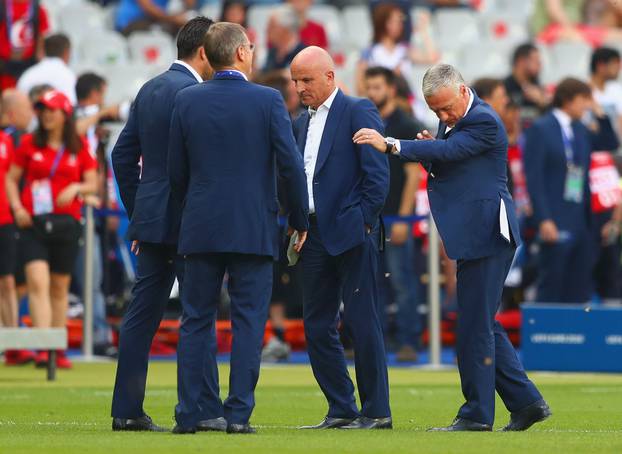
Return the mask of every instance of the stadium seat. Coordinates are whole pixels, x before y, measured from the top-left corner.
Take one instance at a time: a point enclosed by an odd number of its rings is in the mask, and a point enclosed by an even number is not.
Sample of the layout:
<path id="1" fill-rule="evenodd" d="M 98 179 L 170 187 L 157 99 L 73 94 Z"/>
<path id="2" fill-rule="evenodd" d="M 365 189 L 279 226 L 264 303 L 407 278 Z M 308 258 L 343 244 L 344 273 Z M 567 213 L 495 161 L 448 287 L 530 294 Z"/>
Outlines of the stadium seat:
<path id="1" fill-rule="evenodd" d="M 339 12 L 335 6 L 324 4 L 316 4 L 309 11 L 309 17 L 310 19 L 323 25 L 327 35 L 329 46 L 332 51 L 343 49 L 342 28 Z"/>
<path id="2" fill-rule="evenodd" d="M 116 32 L 102 30 L 101 32 L 93 33 L 87 35 L 82 38 L 79 44 L 79 53 L 81 62 L 90 63 L 96 63 L 100 66 L 105 66 L 122 64 L 127 63 L 128 59 L 127 43 L 125 38 L 120 34 Z"/>
<path id="3" fill-rule="evenodd" d="M 107 68 L 105 76 L 108 82 L 108 88 L 106 96 L 106 104 L 113 104 L 134 98 L 143 84 L 149 80 L 152 76 L 149 68 L 141 64 L 139 65 L 123 65 Z"/>
<path id="4" fill-rule="evenodd" d="M 535 0 L 489 0 L 495 5 L 489 9 L 512 17 L 525 19 L 529 18 L 533 14 L 535 7 Z"/>
<path id="5" fill-rule="evenodd" d="M 441 50 L 450 50 L 459 48 L 466 44 L 477 42 L 480 38 L 476 13 L 466 10 L 459 9 L 455 10 L 451 9 L 437 11 L 434 17 L 433 24 L 435 32 L 435 41 Z"/>
<path id="6" fill-rule="evenodd" d="M 526 19 L 511 15 L 494 12 L 495 13 L 483 14 L 480 17 L 480 24 L 483 35 L 487 40 L 514 46 L 518 45 L 529 40 L 528 28 Z"/>
<path id="7" fill-rule="evenodd" d="M 162 65 L 167 64 L 175 60 L 174 42 L 169 35 L 162 32 L 153 32 L 134 32 L 128 39 L 128 44 L 129 52 L 133 62 L 137 64 L 156 65 Z"/>
<path id="8" fill-rule="evenodd" d="M 506 76 L 510 73 L 510 48 L 501 44 L 488 41 L 478 43 L 468 44 L 461 49 L 459 67 L 461 72 L 467 83 L 471 83 L 476 79 L 482 77 L 489 77 L 502 78 Z"/>
<path id="9" fill-rule="evenodd" d="M 106 30 L 105 12 L 102 8 L 93 3 L 81 3 L 81 2 L 67 7 L 63 7 L 57 16 L 58 23 L 60 31 L 64 32 L 72 38 L 72 41 L 79 41 L 82 36 L 91 36 L 98 30 Z"/>
<path id="10" fill-rule="evenodd" d="M 550 66 L 554 80 L 558 81 L 563 78 L 571 76 L 586 80 L 589 74 L 589 63 L 592 49 L 587 43 L 578 42 L 560 41 L 549 48 L 552 62 Z"/>
<path id="11" fill-rule="evenodd" d="M 342 23 L 344 44 L 348 49 L 360 50 L 365 48 L 371 44 L 373 32 L 372 34 L 371 17 L 369 8 L 363 5 L 358 5 L 354 6 L 347 6 L 342 12 Z"/>

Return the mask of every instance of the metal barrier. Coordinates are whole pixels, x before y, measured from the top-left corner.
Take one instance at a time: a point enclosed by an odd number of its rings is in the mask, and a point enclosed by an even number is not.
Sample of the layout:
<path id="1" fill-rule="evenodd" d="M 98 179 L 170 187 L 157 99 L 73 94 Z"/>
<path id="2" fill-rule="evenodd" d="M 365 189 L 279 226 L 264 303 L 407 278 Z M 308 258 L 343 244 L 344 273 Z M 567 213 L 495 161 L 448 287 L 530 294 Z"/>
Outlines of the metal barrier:
<path id="1" fill-rule="evenodd" d="M 428 307 L 429 353 L 430 360 L 429 365 L 432 369 L 441 367 L 441 332 L 440 274 L 439 259 L 440 261 L 439 235 L 431 215 L 427 216 L 410 216 L 406 217 L 392 216 L 384 217 L 385 226 L 389 226 L 396 222 L 408 222 L 412 223 L 428 219 L 429 224 L 428 239 L 429 248 L 428 255 Z M 94 216 L 112 216 L 125 217 L 126 213 L 120 210 L 96 209 L 90 206 L 86 206 L 84 211 L 86 220 L 85 231 L 85 282 L 83 292 L 84 312 L 83 335 L 83 355 L 85 361 L 93 360 L 93 270 L 94 250 L 93 246 L 95 225 Z M 280 223 L 284 223 L 283 218 Z"/>

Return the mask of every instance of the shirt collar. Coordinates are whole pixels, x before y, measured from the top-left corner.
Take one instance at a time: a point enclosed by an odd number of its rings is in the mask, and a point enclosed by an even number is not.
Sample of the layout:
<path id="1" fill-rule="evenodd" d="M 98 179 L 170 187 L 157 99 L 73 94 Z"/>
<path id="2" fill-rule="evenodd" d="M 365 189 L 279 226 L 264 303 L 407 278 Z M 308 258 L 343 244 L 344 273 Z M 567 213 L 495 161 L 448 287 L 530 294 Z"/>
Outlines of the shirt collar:
<path id="1" fill-rule="evenodd" d="M 334 90 L 329 97 L 325 100 L 323 104 L 318 107 L 318 109 L 314 109 L 310 107 L 308 107 L 308 111 L 310 116 L 313 116 L 320 108 L 325 107 L 329 111 L 338 93 L 339 89 L 340 88 L 335 88 Z"/>
<path id="2" fill-rule="evenodd" d="M 571 129 L 572 125 L 572 120 L 570 116 L 565 112 L 558 108 L 554 108 L 553 110 L 553 114 L 564 130 L 568 130 Z"/>
<path id="3" fill-rule="evenodd" d="M 174 63 L 183 66 L 191 72 L 191 73 L 199 83 L 203 82 L 203 79 L 193 67 L 187 63 L 181 60 L 175 60 Z"/>
<path id="4" fill-rule="evenodd" d="M 471 89 L 469 88 L 468 87 L 469 93 L 469 100 L 466 111 L 462 118 L 464 118 L 469 112 L 473 104 L 474 100 L 474 95 Z M 446 125 L 446 129 L 445 131 L 446 133 L 452 129 L 454 128 Z"/>

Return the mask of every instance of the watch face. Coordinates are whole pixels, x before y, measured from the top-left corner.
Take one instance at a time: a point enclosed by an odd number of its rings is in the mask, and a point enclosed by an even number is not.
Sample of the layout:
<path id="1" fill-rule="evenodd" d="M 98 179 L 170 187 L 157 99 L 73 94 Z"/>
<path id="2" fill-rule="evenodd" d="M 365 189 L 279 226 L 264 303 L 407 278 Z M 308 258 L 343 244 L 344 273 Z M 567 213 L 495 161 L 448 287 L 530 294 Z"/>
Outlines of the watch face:
<path id="1" fill-rule="evenodd" d="M 387 137 L 385 140 L 386 144 L 391 146 L 396 144 L 396 139 L 391 137 Z"/>

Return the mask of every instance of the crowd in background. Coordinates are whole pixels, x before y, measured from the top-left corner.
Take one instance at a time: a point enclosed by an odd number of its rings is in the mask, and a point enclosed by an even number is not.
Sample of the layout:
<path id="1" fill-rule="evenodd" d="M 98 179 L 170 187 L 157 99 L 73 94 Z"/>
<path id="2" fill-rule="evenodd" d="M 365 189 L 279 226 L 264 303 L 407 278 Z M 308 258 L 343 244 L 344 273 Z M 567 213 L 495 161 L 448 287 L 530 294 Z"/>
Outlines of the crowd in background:
<path id="1" fill-rule="evenodd" d="M 508 132 L 508 184 L 520 216 L 524 246 L 519 249 L 504 294 L 503 310 L 511 310 L 524 301 L 579 303 L 594 299 L 609 304 L 622 304 L 621 245 L 622 201 L 618 163 L 622 118 L 622 86 L 619 82 L 622 40 L 622 4 L 603 0 L 532 0 L 533 7 L 529 29 L 525 34 L 531 40 L 514 44 L 507 56 L 511 69 L 504 77 L 482 77 L 469 81 L 472 89 L 498 113 Z M 28 296 L 30 323 L 36 327 L 65 326 L 71 292 L 80 295 L 83 277 L 82 205 L 87 204 L 112 210 L 118 209 L 114 180 L 109 168 L 110 126 L 126 120 L 130 102 L 106 103 L 106 71 L 75 73 L 72 38 L 54 29 L 43 1 L 16 0 L 2 3 L 0 14 L 0 116 L 0 224 L 2 255 L 0 266 L 0 313 L 3 326 L 18 326 L 18 296 Z M 388 137 L 412 138 L 423 129 L 435 130 L 435 123 L 420 94 L 420 69 L 451 57 L 430 28 L 440 10 L 482 10 L 503 0 L 339 1 L 329 2 L 336 7 L 369 4 L 372 38 L 358 53 L 351 77 L 341 79 L 341 88 L 348 93 L 367 97 L 378 107 Z M 278 88 L 293 119 L 303 110 L 287 70 L 295 54 L 313 44 L 331 51 L 339 62 L 344 47 L 332 41 L 325 24 L 310 19 L 313 0 L 212 2 L 208 1 L 122 0 L 97 2 L 113 9 L 114 29 L 126 36 L 155 28 L 173 35 L 188 20 L 206 7 L 218 8 L 218 19 L 247 26 L 249 38 L 263 55 L 255 61 L 255 82 Z M 399 221 L 398 217 L 428 216 L 425 169 L 418 165 L 391 158 L 391 186 L 383 215 L 387 218 L 387 243 L 382 268 L 387 317 L 385 323 L 391 348 L 400 361 L 416 361 L 425 325 L 426 295 L 427 220 Z M 107 317 L 111 312 L 109 295 L 124 295 L 115 283 L 132 279 L 122 240 L 122 223 L 116 215 L 98 217 L 95 254 L 95 342 L 97 354 L 115 355 Z M 275 336 L 265 347 L 264 360 L 286 359 L 290 351 L 285 339 L 285 320 L 302 316 L 299 269 L 286 267 L 285 260 L 275 266 L 271 321 Z M 542 49 L 560 43 L 581 43 L 592 47 L 588 78 L 564 77 L 547 84 L 541 82 L 546 63 Z M 442 262 L 445 313 L 453 312 L 455 301 L 455 264 L 443 255 Z M 254 29 L 247 19 L 255 4 L 273 4 L 264 29 Z M 6 363 L 47 362 L 46 352 L 5 352 Z M 57 357 L 61 367 L 71 367 L 63 353 Z M 60 3 L 71 9 L 71 0 Z"/>

